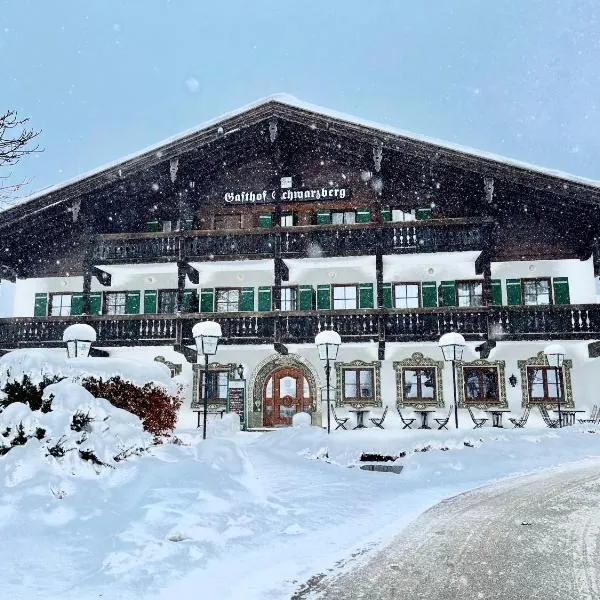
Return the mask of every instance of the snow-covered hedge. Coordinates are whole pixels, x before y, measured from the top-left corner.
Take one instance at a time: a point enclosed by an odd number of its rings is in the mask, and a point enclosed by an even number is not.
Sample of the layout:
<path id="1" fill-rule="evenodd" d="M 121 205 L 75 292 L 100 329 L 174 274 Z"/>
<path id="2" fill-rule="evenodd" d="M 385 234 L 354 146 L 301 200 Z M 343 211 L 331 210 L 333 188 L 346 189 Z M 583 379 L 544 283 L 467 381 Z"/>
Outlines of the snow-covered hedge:
<path id="1" fill-rule="evenodd" d="M 115 407 L 102 398 L 95 398 L 79 384 L 64 380 L 47 386 L 44 391 L 43 398 L 49 408 L 48 412 L 33 410 L 24 403 L 13 402 L 0 413 L 0 454 L 5 454 L 19 446 L 29 446 L 28 451 L 40 459 L 51 457 L 68 465 L 84 460 L 98 466 L 113 466 L 129 456 L 143 452 L 153 444 L 153 437 L 143 429 L 140 419 L 126 411 Z"/>

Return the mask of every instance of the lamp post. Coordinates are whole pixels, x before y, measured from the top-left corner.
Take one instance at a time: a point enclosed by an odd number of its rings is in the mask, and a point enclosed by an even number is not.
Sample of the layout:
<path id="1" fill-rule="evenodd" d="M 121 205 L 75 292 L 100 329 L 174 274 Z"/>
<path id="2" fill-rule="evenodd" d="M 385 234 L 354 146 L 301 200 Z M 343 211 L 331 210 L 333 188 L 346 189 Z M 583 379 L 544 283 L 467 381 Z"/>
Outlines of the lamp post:
<path id="1" fill-rule="evenodd" d="M 438 342 L 439 347 L 441 348 L 444 359 L 447 362 L 452 362 L 453 386 L 455 426 L 458 430 L 458 410 L 456 388 L 456 376 L 455 361 L 462 359 L 464 348 L 466 344 L 464 337 L 460 334 L 456 332 L 450 332 L 441 336 Z"/>
<path id="2" fill-rule="evenodd" d="M 330 369 L 331 371 L 330 361 L 335 360 L 337 356 L 338 350 L 341 343 L 341 339 L 338 333 L 332 330 L 324 330 L 317 334 L 315 338 L 315 344 L 317 347 L 320 359 L 326 361 L 325 365 L 326 377 L 327 427 L 328 435 L 330 432 Z"/>
<path id="3" fill-rule="evenodd" d="M 67 327 L 63 333 L 63 341 L 66 345 L 67 355 L 68 358 L 84 358 L 88 357 L 92 343 L 96 341 L 97 337 L 96 332 L 90 325 L 84 324 L 74 324 Z"/>
<path id="4" fill-rule="evenodd" d="M 204 379 L 203 408 L 204 417 L 203 430 L 203 439 L 206 439 L 207 417 L 209 386 L 209 357 L 216 354 L 219 341 L 222 335 L 221 327 L 218 323 L 211 321 L 204 321 L 194 325 L 192 329 L 192 334 L 195 340 L 198 354 L 203 354 L 205 358 Z"/>
<path id="5" fill-rule="evenodd" d="M 563 424 L 561 409 L 561 400 L 562 388 L 560 374 L 560 370 L 563 365 L 566 352 L 565 348 L 559 344 L 549 344 L 544 350 L 549 366 L 554 368 L 557 388 L 557 407 L 559 427 L 562 428 Z"/>

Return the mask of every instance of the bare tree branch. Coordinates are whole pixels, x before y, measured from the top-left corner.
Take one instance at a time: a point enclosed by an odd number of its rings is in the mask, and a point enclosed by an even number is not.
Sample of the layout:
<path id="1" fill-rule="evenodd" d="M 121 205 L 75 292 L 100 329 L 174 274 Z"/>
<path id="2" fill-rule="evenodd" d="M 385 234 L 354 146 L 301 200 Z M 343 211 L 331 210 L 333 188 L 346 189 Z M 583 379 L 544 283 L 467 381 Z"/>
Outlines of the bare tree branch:
<path id="1" fill-rule="evenodd" d="M 33 147 L 31 142 L 37 138 L 40 132 L 27 127 L 28 118 L 19 118 L 17 112 L 13 110 L 8 110 L 0 116 L 0 169 L 9 165 L 15 165 L 24 156 L 42 151 L 37 144 Z M 0 204 L 4 205 L 7 204 L 13 194 L 29 182 L 27 180 L 7 185 L 2 185 L 0 181 Z M 0 179 L 9 179 L 10 174 L 6 175 L 1 175 Z"/>

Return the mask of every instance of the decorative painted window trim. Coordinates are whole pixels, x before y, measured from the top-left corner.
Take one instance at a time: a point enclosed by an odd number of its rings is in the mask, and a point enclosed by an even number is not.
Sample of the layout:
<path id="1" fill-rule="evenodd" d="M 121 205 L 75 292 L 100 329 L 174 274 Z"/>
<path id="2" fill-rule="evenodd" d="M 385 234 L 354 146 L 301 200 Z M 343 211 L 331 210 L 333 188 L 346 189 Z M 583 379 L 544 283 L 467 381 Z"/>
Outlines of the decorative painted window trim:
<path id="1" fill-rule="evenodd" d="M 505 361 L 492 361 L 481 359 L 470 361 L 456 361 L 457 395 L 458 406 L 462 408 L 472 407 L 482 410 L 491 407 L 508 408 L 506 395 L 505 374 Z M 465 401 L 465 390 L 464 369 L 469 367 L 485 367 L 490 368 L 495 367 L 497 371 L 498 394 L 499 398 L 497 402 L 485 402 L 477 403 Z"/>
<path id="2" fill-rule="evenodd" d="M 192 396 L 191 409 L 199 409 L 203 407 L 203 402 L 199 392 L 199 385 L 204 369 L 204 365 L 195 362 L 192 366 L 193 375 L 192 390 Z M 214 362 L 216 363 L 209 363 L 209 372 L 224 371 L 228 372 L 228 381 L 236 378 L 237 363 L 231 363 L 223 364 Z M 220 401 L 218 402 L 208 402 L 208 409 L 210 410 L 224 408 L 224 403 Z"/>
<path id="3" fill-rule="evenodd" d="M 182 363 L 174 363 L 167 360 L 162 356 L 156 356 L 154 359 L 155 362 L 161 363 L 165 365 L 170 369 L 172 377 L 180 375 L 182 372 Z"/>
<path id="4" fill-rule="evenodd" d="M 381 389 L 380 378 L 381 362 L 377 361 L 367 362 L 359 360 L 346 363 L 342 362 L 335 362 L 336 379 L 335 406 L 349 405 L 356 406 L 374 406 L 378 407 L 382 406 Z M 343 369 L 356 370 L 356 369 L 365 370 L 373 370 L 373 382 L 374 398 L 371 400 L 368 399 L 356 401 L 346 401 L 343 396 Z"/>
<path id="5" fill-rule="evenodd" d="M 396 376 L 396 404 L 398 408 L 410 407 L 415 408 L 440 407 L 444 407 L 442 375 L 444 366 L 444 361 L 439 361 L 425 357 L 421 352 L 414 352 L 410 358 L 399 361 L 394 361 L 393 366 Z M 414 402 L 411 398 L 405 403 L 404 390 L 404 372 L 407 370 L 412 370 L 417 368 L 435 368 L 435 374 L 436 390 L 435 397 L 428 401 L 418 400 Z"/>
<path id="6" fill-rule="evenodd" d="M 527 376 L 527 367 L 538 366 L 545 367 L 549 367 L 547 358 L 543 351 L 539 351 L 537 356 L 517 361 L 521 379 L 522 395 L 522 407 L 532 406 L 533 407 L 538 406 L 543 403 L 537 402 L 531 403 L 529 393 L 529 384 Z M 574 408 L 571 377 L 572 359 L 565 359 L 561 371 L 561 375 L 564 386 L 564 396 L 561 400 L 561 405 L 565 408 Z M 545 402 L 546 408 L 551 409 L 556 406 L 556 402 Z"/>

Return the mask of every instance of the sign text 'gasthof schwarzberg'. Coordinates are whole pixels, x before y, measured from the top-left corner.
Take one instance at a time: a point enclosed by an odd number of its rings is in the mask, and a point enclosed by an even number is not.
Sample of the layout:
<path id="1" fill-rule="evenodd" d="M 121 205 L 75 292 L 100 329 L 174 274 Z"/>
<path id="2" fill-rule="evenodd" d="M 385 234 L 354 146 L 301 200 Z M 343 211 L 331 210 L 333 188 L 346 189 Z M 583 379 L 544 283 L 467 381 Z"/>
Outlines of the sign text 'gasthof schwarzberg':
<path id="1" fill-rule="evenodd" d="M 295 190 L 291 189 L 281 190 L 265 190 L 258 192 L 247 191 L 237 192 L 228 192 L 224 194 L 224 201 L 227 203 L 240 204 L 255 204 L 268 203 L 279 200 L 286 201 L 308 201 L 313 200 L 344 199 L 350 197 L 350 190 L 347 188 L 323 188 L 313 189 L 303 189 Z"/>

